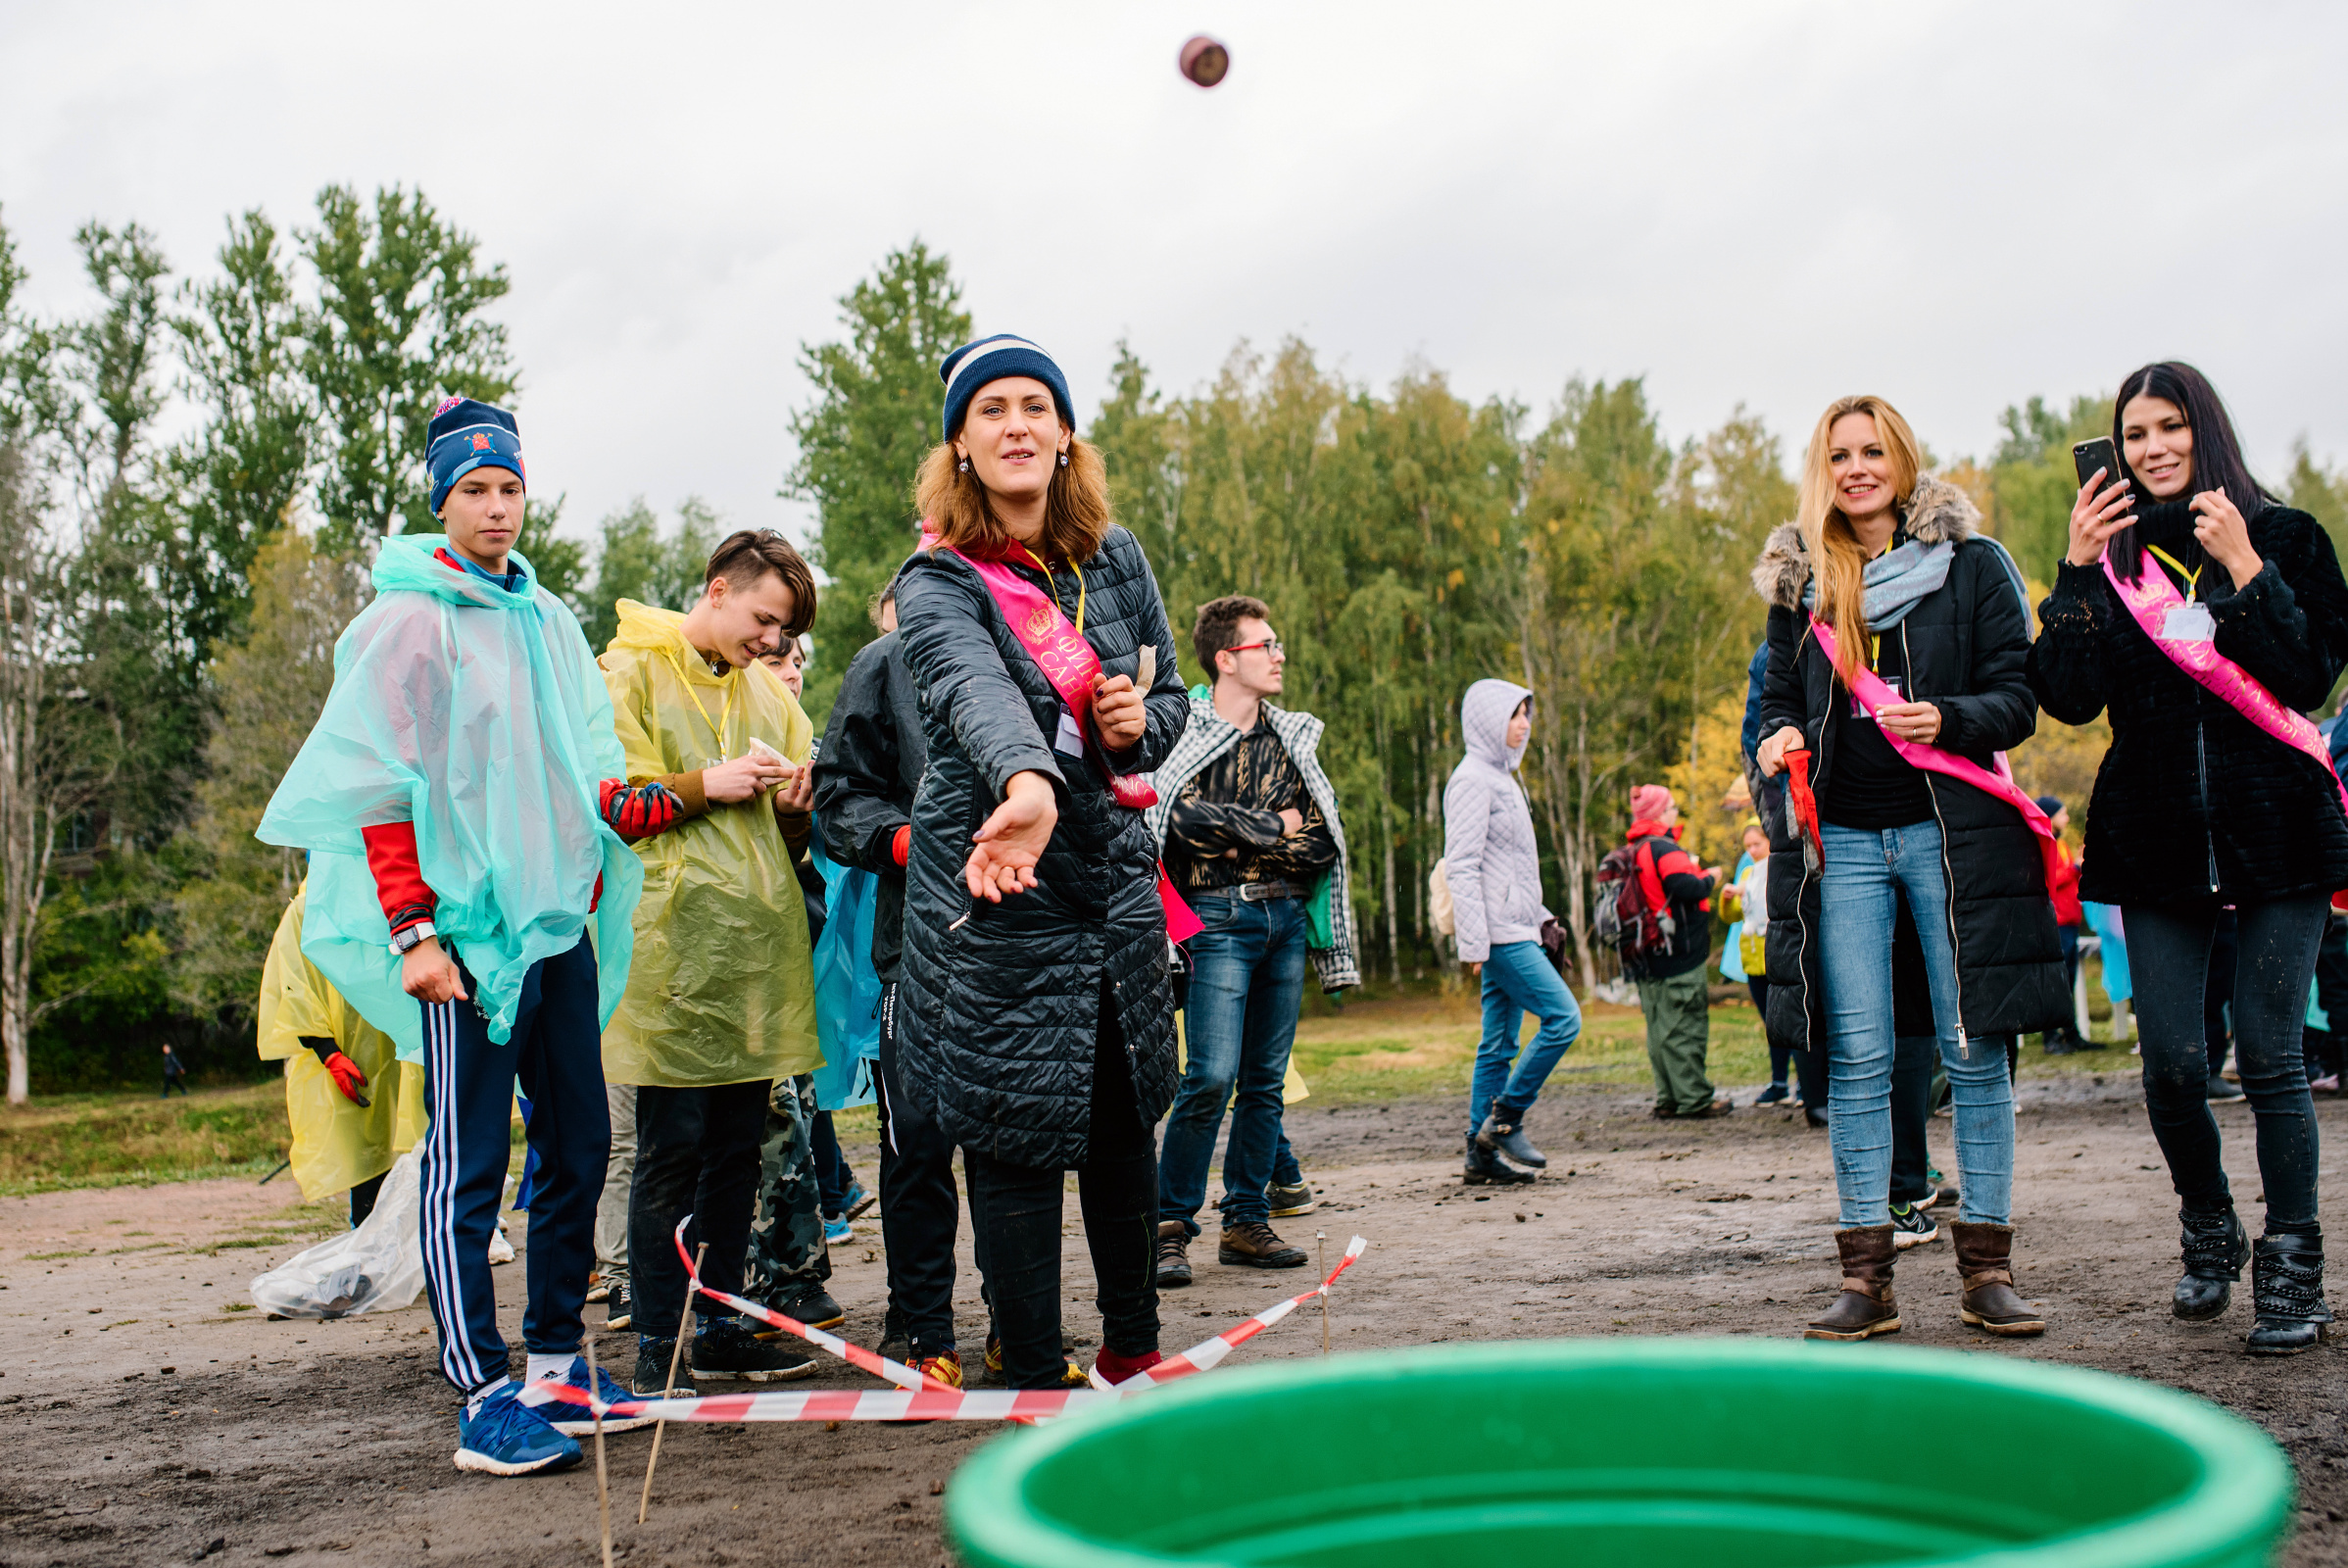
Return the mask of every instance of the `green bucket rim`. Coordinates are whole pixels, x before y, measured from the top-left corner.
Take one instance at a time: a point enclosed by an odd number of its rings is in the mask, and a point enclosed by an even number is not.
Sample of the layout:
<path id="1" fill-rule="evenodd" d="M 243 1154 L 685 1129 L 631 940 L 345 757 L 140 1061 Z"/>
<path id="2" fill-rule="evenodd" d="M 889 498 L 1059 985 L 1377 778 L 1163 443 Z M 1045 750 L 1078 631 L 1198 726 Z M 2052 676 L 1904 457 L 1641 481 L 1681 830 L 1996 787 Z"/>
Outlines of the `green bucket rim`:
<path id="1" fill-rule="evenodd" d="M 957 1550 L 975 1568 L 1247 1568 L 1230 1559 L 1162 1555 L 1083 1538 L 1045 1518 L 1026 1498 L 1024 1483 L 1034 1468 L 1106 1432 L 1244 1387 L 1257 1392 L 1350 1381 L 1491 1372 L 1521 1376 L 1537 1367 L 1700 1364 L 1715 1371 L 1725 1350 L 1755 1369 L 1860 1365 L 1883 1378 L 1941 1382 L 1952 1378 L 1988 1390 L 2074 1399 L 2184 1444 L 2202 1462 L 2202 1477 L 2176 1498 L 2131 1516 L 2016 1548 L 1904 1562 L 1903 1567 L 2129 1568 L 2148 1560 L 2181 1563 L 2222 1560 L 2238 1550 L 2254 1521 L 2258 1540 L 2276 1540 L 2295 1506 L 2296 1479 L 2285 1453 L 2264 1430 L 2194 1395 L 2139 1380 L 2048 1362 L 1954 1350 L 1883 1347 L 1871 1350 L 1717 1337 L 1647 1340 L 1501 1342 L 1425 1347 L 1274 1363 L 1196 1377 L 1137 1398 L 1004 1435 L 979 1450 L 954 1474 L 945 1500 L 946 1528 Z"/>

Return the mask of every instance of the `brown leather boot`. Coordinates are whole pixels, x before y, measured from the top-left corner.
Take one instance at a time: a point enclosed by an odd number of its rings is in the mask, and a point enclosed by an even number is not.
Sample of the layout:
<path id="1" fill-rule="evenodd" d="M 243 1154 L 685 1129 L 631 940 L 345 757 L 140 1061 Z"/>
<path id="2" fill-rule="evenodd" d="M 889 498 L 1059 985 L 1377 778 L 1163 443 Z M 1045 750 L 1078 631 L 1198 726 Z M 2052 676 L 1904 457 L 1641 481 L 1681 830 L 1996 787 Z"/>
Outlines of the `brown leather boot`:
<path id="1" fill-rule="evenodd" d="M 1893 1266 L 1896 1253 L 1893 1227 L 1886 1225 L 1837 1230 L 1835 1237 L 1843 1275 L 1840 1293 L 1826 1312 L 1807 1326 L 1804 1339 L 1849 1341 L 1898 1332 L 1902 1326 L 1892 1289 Z"/>
<path id="2" fill-rule="evenodd" d="M 1960 1305 L 1961 1321 L 2000 1337 L 2027 1337 L 2044 1334 L 2047 1323 L 2015 1292 L 2011 1261 L 2013 1226 L 1954 1221 L 1950 1227 L 1963 1288 Z"/>

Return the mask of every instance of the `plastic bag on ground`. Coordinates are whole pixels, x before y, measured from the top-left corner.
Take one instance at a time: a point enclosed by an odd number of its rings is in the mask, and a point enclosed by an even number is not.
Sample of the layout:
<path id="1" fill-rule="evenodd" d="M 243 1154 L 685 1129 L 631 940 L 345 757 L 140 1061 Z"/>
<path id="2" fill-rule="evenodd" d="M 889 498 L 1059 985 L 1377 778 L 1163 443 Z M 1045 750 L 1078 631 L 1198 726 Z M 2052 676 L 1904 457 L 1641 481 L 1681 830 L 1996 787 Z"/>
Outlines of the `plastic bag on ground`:
<path id="1" fill-rule="evenodd" d="M 251 1294 L 257 1306 L 275 1317 L 327 1319 L 409 1306 L 424 1287 L 419 1231 L 419 1150 L 411 1150 L 392 1164 L 371 1212 L 361 1226 L 318 1244 L 252 1281 Z"/>

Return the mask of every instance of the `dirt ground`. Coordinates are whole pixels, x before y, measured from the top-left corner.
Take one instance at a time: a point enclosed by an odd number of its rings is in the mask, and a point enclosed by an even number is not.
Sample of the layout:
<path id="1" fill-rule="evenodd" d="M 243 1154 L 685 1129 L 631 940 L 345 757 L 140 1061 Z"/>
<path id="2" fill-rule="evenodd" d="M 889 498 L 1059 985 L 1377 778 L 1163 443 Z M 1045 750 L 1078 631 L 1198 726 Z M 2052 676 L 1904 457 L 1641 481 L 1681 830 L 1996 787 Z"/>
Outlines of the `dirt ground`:
<path id="1" fill-rule="evenodd" d="M 452 1469 L 456 1397 L 438 1379 L 423 1308 L 332 1323 L 268 1322 L 236 1305 L 249 1279 L 330 1218 L 241 1180 L 0 1200 L 0 1412 L 18 1418 L 0 1488 L 0 1566 L 203 1562 L 587 1564 L 597 1560 L 593 1466 L 557 1477 L 502 1482 Z M 1324 1199 L 1321 1213 L 1281 1223 L 1292 1242 L 1363 1233 L 1373 1245 L 1336 1298 L 1335 1336 L 1345 1351 L 1449 1340 L 1668 1333 L 1790 1336 L 1832 1291 L 1833 1185 L 1824 1136 L 1774 1110 L 1681 1127 L 1646 1120 L 1643 1096 L 1597 1085 L 1554 1085 L 1529 1123 L 1552 1166 L 1538 1186 L 1490 1196 L 1457 1182 L 1460 1106 L 1449 1100 L 1293 1108 L 1290 1133 Z M 2024 1082 L 2017 1192 L 2022 1285 L 2054 1322 L 2041 1342 L 1992 1343 L 1959 1325 L 1948 1242 L 1906 1253 L 1899 1281 L 1906 1332 L 1848 1353 L 1894 1356 L 1910 1345 L 2054 1360 L 2155 1379 L 2215 1399 L 2274 1433 L 2299 1469 L 2303 1503 L 2289 1564 L 2348 1563 L 2348 1446 L 2340 1426 L 2348 1365 L 2331 1348 L 2279 1363 L 2244 1357 L 2248 1291 L 2218 1326 L 2184 1327 L 2166 1308 L 2176 1262 L 2175 1206 L 2131 1079 Z M 958 1462 L 992 1432 L 969 1426 L 790 1425 L 671 1429 L 648 1526 L 632 1523 L 649 1432 L 611 1439 L 616 1553 L 633 1563 L 944 1564 L 938 1491 Z M 1205 1247 L 1197 1286 L 1164 1298 L 1167 1349 L 1192 1343 L 1304 1286 L 1302 1272 L 1266 1275 L 1217 1266 Z M 876 1225 L 834 1254 L 849 1337 L 875 1343 L 884 1297 Z M 1233 1363 L 1319 1353 L 1317 1323 L 1301 1313 L 1241 1349 Z M 1066 1322 L 1086 1342 L 1099 1327 L 1071 1200 Z M 2239 1195 L 2258 1195 L 2246 1107 L 2219 1107 Z M 518 1266 L 497 1271 L 506 1330 L 517 1346 L 522 1278 Z M 1995 1433 L 1915 1433 L 1919 1459 Z M 965 1254 L 961 1328 L 974 1346 L 984 1330 Z M 632 1362 L 633 1335 L 602 1335 L 598 1353 L 623 1369 Z M 825 1367 L 824 1386 L 875 1386 L 845 1367 Z M 2326 1099 L 2320 1112 L 2336 1142 L 2348 1107 Z M 1949 1170 L 1946 1122 L 1933 1123 L 1937 1162 Z M 850 1149 L 868 1182 L 872 1151 Z"/>

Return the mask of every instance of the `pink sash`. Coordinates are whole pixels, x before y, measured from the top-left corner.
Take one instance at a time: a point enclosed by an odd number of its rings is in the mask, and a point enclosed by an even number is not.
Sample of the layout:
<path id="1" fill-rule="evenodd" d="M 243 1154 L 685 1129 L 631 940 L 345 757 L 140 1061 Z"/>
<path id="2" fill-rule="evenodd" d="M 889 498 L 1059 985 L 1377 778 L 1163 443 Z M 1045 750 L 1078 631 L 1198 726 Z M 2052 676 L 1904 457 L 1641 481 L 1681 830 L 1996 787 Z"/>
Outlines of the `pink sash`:
<path id="1" fill-rule="evenodd" d="M 1093 683 L 1102 670 L 1098 653 L 1068 620 L 1054 601 L 1003 563 L 980 560 L 957 550 L 954 552 L 974 569 L 997 603 L 1012 632 L 1101 755 L 1101 769 L 1117 805 L 1143 810 L 1158 803 L 1155 789 L 1140 776 L 1119 774 L 1108 768 L 1092 717 Z M 1164 907 L 1169 939 L 1180 944 L 1204 928 L 1158 865 L 1156 877 L 1157 892 Z M 921 548 L 938 549 L 941 542 L 934 532 L 924 529 Z"/>
<path id="2" fill-rule="evenodd" d="M 2212 641 L 2166 638 L 2161 631 L 2169 610 L 2185 602 L 2164 572 L 2147 562 L 2135 585 L 2124 582 L 2111 563 L 2108 547 L 2101 563 L 2115 591 L 2144 632 L 2175 665 L 2273 737 L 2316 760 L 2339 790 L 2344 809 L 2348 809 L 2348 788 L 2334 771 L 2324 739 L 2314 723 L 2303 714 L 2284 706 L 2248 671 L 2218 653 Z"/>
<path id="3" fill-rule="evenodd" d="M 1995 755 L 1998 770 L 1993 774 L 1961 756 L 1927 743 L 1907 741 L 1883 729 L 1883 737 L 1909 764 L 1953 777 L 2014 807 L 2037 837 L 2046 884 L 2051 894 L 2060 865 L 2060 849 L 2049 819 L 2036 804 L 2014 783 L 2003 752 Z M 1861 668 L 1852 694 L 1870 710 L 1906 701 L 1872 670 Z M 1835 661 L 1837 645 L 1831 627 L 1812 614 L 1811 627 L 1830 662 Z"/>

